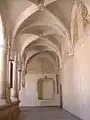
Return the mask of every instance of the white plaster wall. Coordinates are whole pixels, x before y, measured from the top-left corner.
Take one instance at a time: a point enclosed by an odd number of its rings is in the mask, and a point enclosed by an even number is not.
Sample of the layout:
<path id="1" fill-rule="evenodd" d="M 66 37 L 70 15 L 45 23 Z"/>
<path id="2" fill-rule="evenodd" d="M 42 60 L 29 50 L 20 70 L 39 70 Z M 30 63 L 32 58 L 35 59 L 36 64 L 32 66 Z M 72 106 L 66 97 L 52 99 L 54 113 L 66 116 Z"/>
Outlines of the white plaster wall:
<path id="1" fill-rule="evenodd" d="M 62 74 L 62 78 L 63 92 L 63 105 L 65 109 L 74 114 L 78 117 L 84 120 L 90 120 L 90 93 L 89 95 L 90 91 L 90 53 L 89 55 L 90 49 L 90 37 L 86 37 L 88 38 L 84 40 L 84 45 L 82 45 L 82 47 L 78 49 L 77 46 L 75 50 L 75 55 L 74 57 L 70 57 L 70 58 L 61 70 Z"/>
<path id="2" fill-rule="evenodd" d="M 20 106 L 53 106 L 60 105 L 60 95 L 58 94 L 57 96 L 56 81 L 55 82 L 55 96 L 53 100 L 38 100 L 37 84 L 37 82 L 40 78 L 44 78 L 46 76 L 42 74 L 32 74 L 28 73 L 26 76 L 26 85 L 25 90 L 23 87 L 22 90 L 20 92 L 20 98 L 21 102 Z M 56 79 L 56 75 L 54 74 L 48 74 L 48 77 L 53 78 L 55 80 Z M 50 89 L 47 85 L 47 88 L 49 88 L 48 91 L 50 91 Z M 46 93 L 49 94 L 50 94 L 50 92 Z"/>

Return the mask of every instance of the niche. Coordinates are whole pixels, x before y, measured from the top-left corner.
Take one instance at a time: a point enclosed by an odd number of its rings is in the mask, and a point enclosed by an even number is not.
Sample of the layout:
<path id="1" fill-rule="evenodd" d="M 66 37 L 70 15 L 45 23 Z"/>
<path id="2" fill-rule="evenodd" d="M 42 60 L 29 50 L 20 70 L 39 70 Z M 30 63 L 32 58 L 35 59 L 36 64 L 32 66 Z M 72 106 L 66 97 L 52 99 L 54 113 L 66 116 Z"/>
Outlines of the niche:
<path id="1" fill-rule="evenodd" d="M 41 100 L 50 100 L 54 99 L 55 91 L 55 82 L 52 78 L 48 78 L 46 75 L 45 78 L 41 78 L 39 79 L 37 84 L 38 92 L 38 99 Z"/>

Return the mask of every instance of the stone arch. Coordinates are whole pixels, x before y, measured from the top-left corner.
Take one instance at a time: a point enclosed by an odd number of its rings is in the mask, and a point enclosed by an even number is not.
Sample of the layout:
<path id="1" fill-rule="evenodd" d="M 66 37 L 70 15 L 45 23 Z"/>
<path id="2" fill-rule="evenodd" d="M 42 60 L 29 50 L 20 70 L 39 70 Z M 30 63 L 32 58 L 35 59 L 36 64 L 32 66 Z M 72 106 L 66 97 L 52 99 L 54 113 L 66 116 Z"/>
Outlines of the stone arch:
<path id="1" fill-rule="evenodd" d="M 58 61 L 55 58 L 52 57 L 51 54 L 49 54 L 49 52 L 53 52 L 54 53 L 53 51 L 50 51 L 50 50 L 38 51 L 34 53 L 31 56 L 28 57 L 25 63 L 25 65 L 27 67 L 27 65 L 30 61 L 35 56 L 43 53 L 46 53 L 43 55 L 43 57 L 47 57 L 48 56 L 48 58 L 52 63 L 53 64 L 53 67 L 54 65 L 56 66 L 54 67 L 56 72 L 57 72 L 58 66 L 59 63 L 57 63 Z M 56 54 L 56 53 L 55 53 Z M 57 56 L 58 57 L 58 56 Z M 56 65 L 55 64 L 56 64 Z"/>
<path id="2" fill-rule="evenodd" d="M 15 36 L 17 32 L 17 31 L 23 22 L 29 17 L 33 14 L 37 12 L 39 9 L 39 7 L 34 4 L 35 5 L 32 5 L 28 8 L 20 15 L 16 21 L 16 25 L 13 27 L 12 32 L 12 40 L 15 40 Z M 48 11 L 48 15 L 49 13 L 53 19 L 55 19 L 58 24 L 57 25 L 61 27 L 62 31 L 66 31 L 66 29 L 62 23 L 61 21 L 57 20 L 57 18 L 55 18 L 55 16 L 51 13 Z M 70 40 L 70 39 L 71 38 L 67 39 Z M 62 32 L 62 34 L 63 34 L 63 33 Z M 67 34 L 67 36 L 68 36 L 68 35 Z"/>
<path id="3" fill-rule="evenodd" d="M 35 35 L 34 34 L 35 38 L 33 40 L 33 36 L 31 41 L 31 37 L 30 40 L 28 37 L 26 41 L 25 39 L 25 44 L 23 44 L 22 48 L 21 52 L 22 51 L 19 56 L 19 57 L 21 61 L 24 51 L 28 45 L 30 45 L 31 42 L 36 41 L 37 41 L 39 37 Z M 59 52 L 58 53 L 58 49 L 54 50 L 56 49 L 52 47 L 52 50 L 56 52 L 56 53 L 59 57 L 61 63 L 61 56 Z M 47 46 L 51 48 L 52 45 L 53 44 L 49 41 L 48 40 L 49 44 L 52 44 L 50 45 L 47 44 Z M 44 39 L 44 41 L 45 41 L 45 40 Z M 54 46 L 55 46 L 55 45 L 54 44 Z"/>

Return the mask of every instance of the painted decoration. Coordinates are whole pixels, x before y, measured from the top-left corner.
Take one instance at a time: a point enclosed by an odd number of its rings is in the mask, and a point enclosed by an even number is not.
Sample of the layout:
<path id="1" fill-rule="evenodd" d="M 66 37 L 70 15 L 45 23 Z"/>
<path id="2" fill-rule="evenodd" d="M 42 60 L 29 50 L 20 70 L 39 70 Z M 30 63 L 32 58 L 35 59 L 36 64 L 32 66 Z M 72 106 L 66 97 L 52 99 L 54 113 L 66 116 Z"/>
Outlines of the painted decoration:
<path id="1" fill-rule="evenodd" d="M 87 17 L 88 17 L 88 10 L 85 4 L 83 2 L 81 3 L 82 9 L 82 15 L 83 23 L 84 31 L 86 29 L 89 23 L 89 21 Z"/>

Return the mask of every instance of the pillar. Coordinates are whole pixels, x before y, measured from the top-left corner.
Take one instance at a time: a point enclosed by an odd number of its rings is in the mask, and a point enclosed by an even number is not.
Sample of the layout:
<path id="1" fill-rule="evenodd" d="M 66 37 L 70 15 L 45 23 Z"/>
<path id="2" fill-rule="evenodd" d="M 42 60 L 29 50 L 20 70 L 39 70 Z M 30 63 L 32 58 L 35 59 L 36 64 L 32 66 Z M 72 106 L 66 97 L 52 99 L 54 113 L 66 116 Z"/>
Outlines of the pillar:
<path id="1" fill-rule="evenodd" d="M 17 67 L 18 71 L 18 88 L 19 92 L 21 89 L 21 85 L 22 73 L 22 65 L 19 53 L 18 55 L 18 69 Z"/>
<path id="2" fill-rule="evenodd" d="M 13 72 L 12 74 L 13 68 L 13 60 L 9 60 L 8 63 L 9 61 L 9 66 L 7 67 L 9 67 L 8 71 L 9 79 L 9 85 L 11 89 L 13 87 L 12 82 L 13 84 Z"/>
<path id="3" fill-rule="evenodd" d="M 18 70 L 18 90 L 21 90 L 21 78 L 22 70 Z"/>
<path id="4" fill-rule="evenodd" d="M 22 79 L 22 87 L 25 88 L 25 73 L 26 75 L 25 65 L 23 65 L 22 68 L 22 77 L 21 75 Z"/>
<path id="5" fill-rule="evenodd" d="M 6 82 L 6 78 L 7 72 L 6 74 L 6 69 L 7 63 L 6 65 L 7 61 L 7 55 L 6 51 L 7 51 L 5 47 L 3 46 L 5 45 L 0 45 L 0 105 L 6 104 L 6 86 L 7 88 L 6 84 L 7 86 Z"/>
<path id="6" fill-rule="evenodd" d="M 13 71 L 13 59 L 10 59 L 9 57 L 8 62 L 8 69 L 7 70 L 8 74 L 8 78 L 6 79 L 8 79 L 8 83 L 7 94 L 7 102 L 10 103 L 11 103 L 11 100 L 10 95 L 11 89 L 13 85 L 12 86 L 13 79 L 13 75 L 11 71 Z"/>
<path id="7" fill-rule="evenodd" d="M 11 98 L 12 102 L 19 100 L 18 99 L 18 87 L 17 74 L 17 63 L 16 58 L 13 62 L 13 72 L 12 70 L 13 76 L 12 84 L 11 93 Z"/>
<path id="8" fill-rule="evenodd" d="M 7 86 L 6 82 L 7 70 L 7 46 L 5 38 L 3 29 L 3 25 L 1 17 L 1 14 L 0 16 L 0 105 L 5 105 L 6 103 L 6 90 Z"/>
<path id="9" fill-rule="evenodd" d="M 9 104 L 11 103 L 10 94 L 10 86 L 8 76 L 7 74 L 6 83 L 6 103 Z M 8 69 L 7 67 L 7 71 L 8 73 Z"/>

